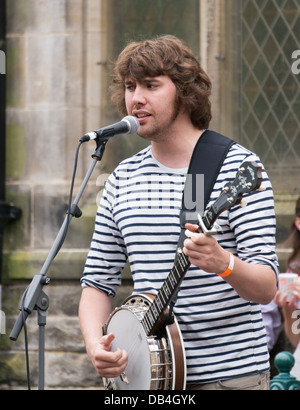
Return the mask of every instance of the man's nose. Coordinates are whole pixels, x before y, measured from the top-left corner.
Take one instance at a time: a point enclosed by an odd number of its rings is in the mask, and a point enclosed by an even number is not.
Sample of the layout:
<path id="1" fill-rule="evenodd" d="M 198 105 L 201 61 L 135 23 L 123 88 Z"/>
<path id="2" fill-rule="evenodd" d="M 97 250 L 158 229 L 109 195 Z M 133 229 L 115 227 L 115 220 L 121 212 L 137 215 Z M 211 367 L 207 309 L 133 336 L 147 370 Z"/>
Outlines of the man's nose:
<path id="1" fill-rule="evenodd" d="M 133 102 L 136 104 L 143 104 L 143 106 L 146 102 L 145 90 L 144 87 L 138 86 L 137 85 L 134 91 L 133 98 Z"/>

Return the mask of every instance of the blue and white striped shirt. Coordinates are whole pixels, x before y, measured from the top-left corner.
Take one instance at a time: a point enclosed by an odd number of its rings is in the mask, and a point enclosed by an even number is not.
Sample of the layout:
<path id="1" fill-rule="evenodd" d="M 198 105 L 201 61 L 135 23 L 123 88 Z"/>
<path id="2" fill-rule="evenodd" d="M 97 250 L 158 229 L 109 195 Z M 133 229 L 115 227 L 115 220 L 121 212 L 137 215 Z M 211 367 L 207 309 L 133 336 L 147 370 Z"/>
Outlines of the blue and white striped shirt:
<path id="1" fill-rule="evenodd" d="M 137 154 L 122 162 L 108 179 L 97 213 L 94 232 L 82 279 L 82 286 L 93 286 L 109 295 L 115 295 L 121 280 L 121 274 L 128 259 L 134 283 L 134 293 L 151 293 L 156 294 L 173 266 L 180 229 L 179 218 L 182 196 L 187 170 L 166 168 L 155 159 L 150 146 Z M 205 272 L 192 265 L 186 275 L 181 285 L 174 311 L 182 332 L 186 352 L 189 383 L 201 383 L 263 372 L 269 370 L 269 358 L 260 306 L 241 298 L 229 284 L 215 274 Z M 248 263 L 269 265 L 277 274 L 278 266 L 275 250 L 275 232 L 276 228 L 272 187 L 267 175 L 263 169 L 263 184 L 265 191 L 257 191 L 244 195 L 248 205 L 244 208 L 238 205 L 222 213 L 217 221 L 224 232 L 216 237 L 220 245 Z M 225 184 L 234 180 L 238 167 L 245 161 L 261 162 L 257 156 L 236 143 L 231 148 L 223 164 L 211 195 L 207 208 L 216 200 Z"/>

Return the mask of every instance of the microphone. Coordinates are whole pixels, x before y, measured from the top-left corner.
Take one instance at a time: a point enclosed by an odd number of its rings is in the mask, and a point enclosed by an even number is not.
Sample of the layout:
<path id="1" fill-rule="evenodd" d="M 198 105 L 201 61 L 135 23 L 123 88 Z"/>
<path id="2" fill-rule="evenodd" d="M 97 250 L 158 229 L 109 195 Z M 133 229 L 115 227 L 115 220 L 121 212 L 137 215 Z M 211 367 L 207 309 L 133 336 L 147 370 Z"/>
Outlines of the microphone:
<path id="1" fill-rule="evenodd" d="M 83 136 L 80 140 L 82 142 L 86 142 L 86 141 L 98 139 L 100 141 L 105 141 L 112 137 L 116 135 L 123 134 L 135 134 L 138 130 L 140 126 L 139 122 L 136 117 L 130 116 L 126 116 L 119 122 L 94 131 L 88 133 Z"/>

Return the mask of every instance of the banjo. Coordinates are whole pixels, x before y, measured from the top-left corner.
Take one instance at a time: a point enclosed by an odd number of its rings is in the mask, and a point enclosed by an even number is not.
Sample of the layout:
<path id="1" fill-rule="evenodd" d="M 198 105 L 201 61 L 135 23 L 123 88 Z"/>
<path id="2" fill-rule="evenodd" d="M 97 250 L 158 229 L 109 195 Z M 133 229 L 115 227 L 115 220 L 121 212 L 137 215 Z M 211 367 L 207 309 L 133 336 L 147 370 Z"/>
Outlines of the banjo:
<path id="1" fill-rule="evenodd" d="M 118 347 L 127 351 L 128 355 L 128 363 L 125 373 L 115 378 L 103 378 L 104 385 L 107 390 L 184 390 L 186 383 L 186 363 L 183 339 L 176 319 L 170 310 L 169 305 L 177 291 L 190 265 L 188 257 L 183 253 L 182 249 L 178 248 L 174 265 L 156 296 L 148 294 L 137 294 L 129 296 L 123 303 L 121 307 L 117 308 L 112 312 L 104 326 L 104 334 L 114 333 L 115 337 L 112 346 L 113 350 Z M 233 182 L 226 184 L 218 198 L 209 209 L 203 218 L 199 217 L 199 231 L 209 235 L 222 232 L 215 222 L 223 211 L 242 202 L 242 195 L 258 189 L 262 181 L 261 168 L 254 162 L 244 162 L 239 169 Z"/>

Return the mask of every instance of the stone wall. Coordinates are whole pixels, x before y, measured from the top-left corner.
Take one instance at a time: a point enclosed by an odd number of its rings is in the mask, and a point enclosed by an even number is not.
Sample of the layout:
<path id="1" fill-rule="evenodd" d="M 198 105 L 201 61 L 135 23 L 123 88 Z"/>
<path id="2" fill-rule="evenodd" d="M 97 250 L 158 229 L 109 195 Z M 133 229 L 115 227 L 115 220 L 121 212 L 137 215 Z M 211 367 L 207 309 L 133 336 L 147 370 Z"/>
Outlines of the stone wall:
<path id="1" fill-rule="evenodd" d="M 39 272 L 43 265 L 65 216 L 76 148 L 79 138 L 86 132 L 100 127 L 102 111 L 101 67 L 98 63 L 101 58 L 101 37 L 104 32 L 102 21 L 102 0 L 57 0 L 49 1 L 27 0 L 8 0 L 7 5 L 7 32 L 6 51 L 7 59 L 6 200 L 15 204 L 22 209 L 22 218 L 7 225 L 4 235 L 2 309 L 6 316 L 6 334 L 0 336 L 0 384 L 3 388 L 14 387 L 26 387 L 24 344 L 23 332 L 17 342 L 11 342 L 8 337 L 17 315 L 22 294 L 32 277 Z M 51 285 L 45 291 L 49 294 L 50 300 L 46 330 L 46 388 L 99 386 L 99 379 L 88 362 L 79 330 L 77 313 L 81 288 L 79 283 L 93 230 L 97 193 L 102 188 L 95 185 L 101 169 L 98 165 L 79 204 L 84 214 L 80 220 L 73 220 L 64 246 L 50 268 Z M 34 387 L 37 382 L 37 356 L 38 330 L 36 326 L 36 311 L 28 320 L 29 331 L 30 365 Z M 74 194 L 76 194 L 83 178 L 90 165 L 94 146 L 90 145 L 81 148 Z"/>
<path id="2" fill-rule="evenodd" d="M 78 305 L 81 291 L 79 285 L 73 282 L 59 282 L 54 280 L 49 286 L 44 288 L 45 293 L 49 296 L 50 304 L 47 314 L 47 321 L 45 329 L 45 389 L 103 389 L 102 380 L 93 367 L 87 356 L 78 323 Z M 24 332 L 21 333 L 17 341 L 13 342 L 8 339 L 9 333 L 16 320 L 15 312 L 24 289 L 24 284 L 4 287 L 4 295 L 3 304 L 5 308 L 6 318 L 7 334 L 1 336 L 0 347 L 0 389 L 27 389 L 26 359 L 24 351 Z M 29 348 L 29 356 L 31 385 L 34 390 L 38 385 L 38 338 L 37 313 L 33 312 L 27 320 Z M 123 285 L 115 301 L 115 306 L 119 306 L 122 300 L 131 293 L 131 285 Z"/>
<path id="3" fill-rule="evenodd" d="M 100 69 L 97 65 L 100 53 L 101 1 L 65 0 L 54 0 L 50 2 L 10 0 L 7 4 L 7 149 L 7 167 L 6 172 L 7 200 L 16 203 L 23 211 L 22 219 L 7 229 L 5 243 L 6 258 L 4 274 L 12 279 L 16 273 L 9 270 L 11 259 L 26 260 L 43 259 L 42 251 L 48 251 L 62 222 L 67 203 L 76 147 L 80 136 L 88 130 L 98 128 L 101 118 L 101 92 Z M 70 249 L 85 249 L 88 245 L 91 226 L 84 223 L 80 239 L 75 235 L 69 235 L 66 244 L 67 261 Z M 84 147 L 81 153 L 77 176 L 77 189 L 91 161 L 92 146 Z M 88 204 L 94 205 L 89 214 L 94 214 L 96 207 L 95 175 L 90 185 L 90 192 L 85 194 L 82 203 L 83 208 Z M 89 195 L 93 195 L 93 201 L 87 199 Z"/>

